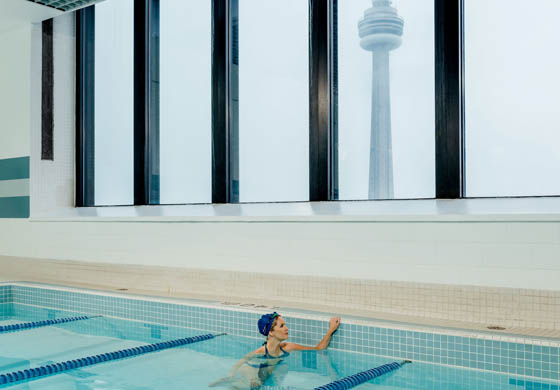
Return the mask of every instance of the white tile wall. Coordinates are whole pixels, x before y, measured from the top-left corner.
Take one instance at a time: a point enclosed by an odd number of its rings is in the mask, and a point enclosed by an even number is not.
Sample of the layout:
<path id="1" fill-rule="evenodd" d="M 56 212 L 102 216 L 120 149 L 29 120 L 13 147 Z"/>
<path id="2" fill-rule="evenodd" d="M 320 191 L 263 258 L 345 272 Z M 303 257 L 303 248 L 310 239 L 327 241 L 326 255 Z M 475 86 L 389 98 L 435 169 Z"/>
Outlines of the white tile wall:
<path id="1" fill-rule="evenodd" d="M 32 29 L 31 94 L 31 154 L 30 163 L 31 185 L 31 216 L 56 209 L 74 207 L 74 179 L 75 111 L 75 47 L 74 14 L 65 14 L 55 18 L 53 25 L 54 83 L 54 161 L 41 160 L 41 24 L 35 24 Z"/>
<path id="2" fill-rule="evenodd" d="M 371 280 L 397 280 L 411 282 L 538 289 L 559 291 L 560 272 L 560 243 L 552 241 L 540 244 L 496 242 L 492 244 L 476 242 L 463 228 L 466 223 L 409 223 L 313 223 L 196 223 L 136 222 L 131 219 L 121 222 L 54 222 L 0 221 L 0 255 L 125 264 L 158 265 L 173 267 L 210 269 L 306 276 L 310 275 Z M 424 242 L 407 241 L 408 234 L 422 229 L 432 232 Z M 554 230 L 558 223 L 519 223 L 529 230 L 539 226 Z M 456 231 L 456 242 L 438 241 L 438 236 L 449 231 Z M 380 236 L 386 228 L 392 229 L 396 224 L 403 230 L 395 230 L 391 242 Z M 488 223 L 498 231 L 511 222 Z M 522 240 L 523 232 L 517 237 L 511 237 L 510 241 Z M 493 231 L 488 228 L 486 234 L 493 235 Z M 480 225 L 472 223 L 473 229 Z"/>

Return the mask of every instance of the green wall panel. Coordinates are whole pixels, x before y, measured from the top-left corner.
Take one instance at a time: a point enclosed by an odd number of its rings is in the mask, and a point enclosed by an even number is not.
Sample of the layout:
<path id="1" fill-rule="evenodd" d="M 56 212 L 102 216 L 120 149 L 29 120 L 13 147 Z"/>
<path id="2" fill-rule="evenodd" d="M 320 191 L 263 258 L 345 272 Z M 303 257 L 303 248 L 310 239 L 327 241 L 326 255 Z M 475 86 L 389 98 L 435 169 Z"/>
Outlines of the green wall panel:
<path id="1" fill-rule="evenodd" d="M 0 218 L 29 218 L 30 200 L 29 196 L 23 196 L 19 197 L 0 197 Z"/>
<path id="2" fill-rule="evenodd" d="M 18 157 L 20 158 L 0 159 L 0 180 L 8 180 L 25 179 L 29 178 L 30 173 L 29 172 L 30 170 L 29 157 Z"/>

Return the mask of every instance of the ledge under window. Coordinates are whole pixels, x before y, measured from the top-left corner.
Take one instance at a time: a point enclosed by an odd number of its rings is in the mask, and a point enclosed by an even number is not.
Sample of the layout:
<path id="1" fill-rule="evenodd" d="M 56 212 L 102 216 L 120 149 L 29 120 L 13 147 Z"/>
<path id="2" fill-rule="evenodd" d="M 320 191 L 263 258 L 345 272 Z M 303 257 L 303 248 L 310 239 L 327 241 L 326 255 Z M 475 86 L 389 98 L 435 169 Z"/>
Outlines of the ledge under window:
<path id="1" fill-rule="evenodd" d="M 363 201 L 311 202 L 275 203 L 218 204 L 139 206 L 110 206 L 100 207 L 66 208 L 39 215 L 32 215 L 30 220 L 34 222 L 211 222 L 462 222 L 498 222 L 503 221 L 516 222 L 560 222 L 560 197 L 533 197 L 529 198 L 488 198 L 444 200 L 438 199 L 408 200 Z"/>

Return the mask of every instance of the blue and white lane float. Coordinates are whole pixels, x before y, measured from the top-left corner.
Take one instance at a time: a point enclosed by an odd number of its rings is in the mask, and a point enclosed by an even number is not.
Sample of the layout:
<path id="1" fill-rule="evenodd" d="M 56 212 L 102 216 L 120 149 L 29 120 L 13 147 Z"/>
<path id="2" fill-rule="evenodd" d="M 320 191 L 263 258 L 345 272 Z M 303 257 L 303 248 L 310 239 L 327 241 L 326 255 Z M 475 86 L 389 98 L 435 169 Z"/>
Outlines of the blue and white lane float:
<path id="1" fill-rule="evenodd" d="M 0 326 L 0 333 L 28 329 L 47 326 L 52 325 L 65 323 L 70 322 L 91 319 L 101 317 L 100 314 L 96 316 L 83 316 L 62 318 L 22 323 L 15 324 L 5 325 Z"/>
<path id="2" fill-rule="evenodd" d="M 75 369 L 110 361 L 117 360 L 172 348 L 207 340 L 212 339 L 218 336 L 225 335 L 225 333 L 219 334 L 208 334 L 197 336 L 184 338 L 163 342 L 136 347 L 121 350 L 67 361 L 59 363 L 48 364 L 44 366 L 17 371 L 5 374 L 0 374 L 0 386 L 10 384 L 14 384 L 25 380 L 34 379 Z"/>
<path id="3" fill-rule="evenodd" d="M 394 362 L 387 364 L 358 373 L 315 388 L 314 390 L 346 390 L 362 384 L 375 378 L 397 369 L 408 363 L 412 362 L 408 360 L 400 362 Z"/>

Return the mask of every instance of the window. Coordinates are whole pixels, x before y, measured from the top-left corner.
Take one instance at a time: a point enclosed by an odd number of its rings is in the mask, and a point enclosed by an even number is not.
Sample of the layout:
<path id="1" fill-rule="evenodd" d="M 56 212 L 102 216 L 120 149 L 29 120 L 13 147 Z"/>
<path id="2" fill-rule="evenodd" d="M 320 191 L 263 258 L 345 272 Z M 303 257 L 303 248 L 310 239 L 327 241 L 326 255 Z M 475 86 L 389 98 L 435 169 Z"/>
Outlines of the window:
<path id="1" fill-rule="evenodd" d="M 435 126 L 434 111 L 434 7 L 432 1 L 376 1 L 366 0 L 338 1 L 338 162 L 339 200 L 360 199 L 429 198 L 434 197 L 435 180 L 434 143 Z"/>
<path id="2" fill-rule="evenodd" d="M 560 10 L 556 0 L 543 0 L 538 8 L 528 7 L 521 1 L 491 0 L 354 0 L 350 1 L 254 0 L 213 0 L 190 2 L 179 0 L 126 0 L 102 3 L 78 11 L 77 155 L 77 205 L 124 205 L 398 199 L 560 195 L 560 181 L 553 179 L 560 166 L 557 137 L 555 92 L 560 89 L 560 58 L 553 50 L 558 44 L 554 17 Z"/>
<path id="3" fill-rule="evenodd" d="M 133 28 L 134 2 L 129 0 L 103 2 L 95 6 L 95 78 L 94 87 L 95 93 L 94 108 L 95 138 L 94 171 L 95 205 L 133 205 L 133 115 L 133 68 L 134 57 Z"/>
<path id="4" fill-rule="evenodd" d="M 211 203 L 211 197 L 211 23 L 211 1 L 164 0 L 159 2 L 160 11 L 159 20 L 160 31 L 159 84 L 160 93 L 159 104 L 159 120 L 160 204 L 192 203 Z"/>
<path id="5" fill-rule="evenodd" d="M 309 200 L 309 60 L 309 19 L 308 2 L 299 0 L 264 1 L 260 0 L 239 0 L 239 18 L 233 21 L 234 28 L 238 26 L 238 41 L 233 43 L 234 48 L 238 47 L 238 56 L 233 55 L 232 72 L 238 71 L 238 82 L 233 84 L 233 104 L 238 116 L 239 157 L 238 198 L 240 202 L 299 201 Z"/>
<path id="6" fill-rule="evenodd" d="M 486 1 L 466 0 L 465 5 L 465 49 L 466 161 L 467 197 L 556 195 L 560 194 L 560 181 L 557 177 L 560 166 L 558 111 L 557 95 L 560 88 L 560 57 L 556 49 L 560 41 L 557 30 L 557 16 L 560 12 L 560 2 L 553 0 L 538 1 L 538 8 L 521 1 L 491 0 Z"/>

